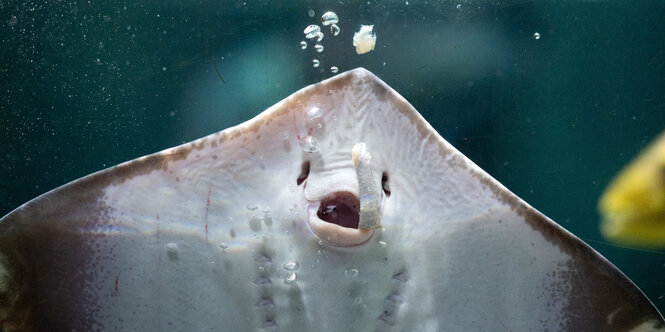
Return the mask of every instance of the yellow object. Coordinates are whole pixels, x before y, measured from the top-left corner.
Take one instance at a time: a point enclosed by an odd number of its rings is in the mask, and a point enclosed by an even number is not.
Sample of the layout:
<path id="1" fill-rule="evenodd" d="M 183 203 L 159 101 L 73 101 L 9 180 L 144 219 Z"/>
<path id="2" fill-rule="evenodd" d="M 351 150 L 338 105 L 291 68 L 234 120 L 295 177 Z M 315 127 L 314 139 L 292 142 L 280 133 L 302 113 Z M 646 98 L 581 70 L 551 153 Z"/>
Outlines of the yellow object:
<path id="1" fill-rule="evenodd" d="M 653 142 L 634 160 L 612 180 L 599 200 L 598 210 L 602 216 L 601 232 L 608 240 L 625 244 L 656 248 L 665 248 L 665 132 Z"/>

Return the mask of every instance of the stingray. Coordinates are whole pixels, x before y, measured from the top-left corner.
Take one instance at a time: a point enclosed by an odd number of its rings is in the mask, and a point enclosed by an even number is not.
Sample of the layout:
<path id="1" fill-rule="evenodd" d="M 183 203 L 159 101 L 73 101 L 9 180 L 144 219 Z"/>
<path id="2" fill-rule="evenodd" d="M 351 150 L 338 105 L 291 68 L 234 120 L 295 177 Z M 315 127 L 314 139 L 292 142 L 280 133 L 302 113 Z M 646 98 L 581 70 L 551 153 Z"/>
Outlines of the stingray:
<path id="1" fill-rule="evenodd" d="M 605 331 L 663 328 L 663 317 L 631 281 L 590 247 L 520 199 L 445 141 L 404 98 L 366 69 L 355 69 L 298 91 L 247 122 L 184 145 L 123 163 L 64 185 L 21 206 L 0 220 L 0 325 L 3 331 L 21 330 L 260 331 L 464 331 L 491 330 L 511 331 L 542 330 Z"/>

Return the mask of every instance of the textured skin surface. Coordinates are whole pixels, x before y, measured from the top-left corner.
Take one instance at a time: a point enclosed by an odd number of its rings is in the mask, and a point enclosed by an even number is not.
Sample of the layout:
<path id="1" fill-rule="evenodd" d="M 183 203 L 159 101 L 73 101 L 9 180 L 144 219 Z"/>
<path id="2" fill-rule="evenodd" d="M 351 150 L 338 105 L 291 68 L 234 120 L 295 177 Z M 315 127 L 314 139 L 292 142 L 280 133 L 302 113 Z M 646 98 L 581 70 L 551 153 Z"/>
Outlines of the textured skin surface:
<path id="1" fill-rule="evenodd" d="M 628 279 L 588 246 L 523 202 L 447 143 L 402 97 L 365 69 L 355 69 L 299 91 L 247 122 L 190 143 L 103 170 L 40 196 L 0 219 L 0 324 L 3 330 L 112 330 L 136 331 L 193 330 L 299 330 L 328 331 L 353 330 L 438 331 L 483 330 L 590 331 L 629 330 L 639 326 L 662 328 L 662 316 Z M 307 227 L 308 208 L 330 193 L 345 191 L 358 195 L 358 183 L 351 157 L 351 148 L 358 142 L 366 142 L 377 184 L 385 171 L 389 175 L 391 195 L 382 199 L 382 228 L 361 246 L 342 248 L 323 243 Z M 309 134 L 318 140 L 319 151 L 304 152 L 300 143 Z M 316 106 L 323 115 L 312 123 L 304 114 Z M 310 161 L 310 173 L 299 186 L 297 182 L 306 161 Z M 298 268 L 285 268 L 296 260 Z"/>

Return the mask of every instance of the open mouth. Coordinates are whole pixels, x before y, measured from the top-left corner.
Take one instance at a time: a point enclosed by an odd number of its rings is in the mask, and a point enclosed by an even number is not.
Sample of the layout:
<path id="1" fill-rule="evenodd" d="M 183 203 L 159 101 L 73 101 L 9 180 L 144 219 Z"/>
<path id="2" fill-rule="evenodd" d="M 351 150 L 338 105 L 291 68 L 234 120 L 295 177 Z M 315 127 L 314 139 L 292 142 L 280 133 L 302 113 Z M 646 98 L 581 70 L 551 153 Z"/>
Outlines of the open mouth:
<path id="1" fill-rule="evenodd" d="M 348 228 L 357 229 L 359 224 L 360 202 L 356 196 L 349 192 L 342 192 L 334 193 L 321 200 L 317 212 L 317 217 L 326 222 Z"/>
<path id="2" fill-rule="evenodd" d="M 347 191 L 341 191 L 332 193 L 317 201 L 309 201 L 308 216 L 308 225 L 311 231 L 320 239 L 331 245 L 341 247 L 346 247 L 359 245 L 367 241 L 373 234 L 375 230 L 365 229 L 358 229 L 360 217 L 360 202 L 358 197 L 352 193 Z"/>

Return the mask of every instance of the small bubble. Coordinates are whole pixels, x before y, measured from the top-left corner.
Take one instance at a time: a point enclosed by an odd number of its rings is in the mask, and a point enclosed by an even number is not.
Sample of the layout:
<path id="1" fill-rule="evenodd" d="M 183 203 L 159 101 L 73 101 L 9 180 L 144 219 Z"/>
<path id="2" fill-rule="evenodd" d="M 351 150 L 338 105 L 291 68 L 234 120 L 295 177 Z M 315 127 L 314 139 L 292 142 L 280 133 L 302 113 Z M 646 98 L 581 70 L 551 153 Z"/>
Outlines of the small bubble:
<path id="1" fill-rule="evenodd" d="M 319 67 L 320 63 L 319 60 L 315 59 L 312 62 L 313 67 Z"/>
<path id="2" fill-rule="evenodd" d="M 166 67 L 162 67 L 162 71 L 166 71 L 168 69 Z"/>
<path id="3" fill-rule="evenodd" d="M 261 266 L 259 266 L 258 269 L 259 272 L 261 272 L 265 271 L 265 268 Z"/>
<path id="4" fill-rule="evenodd" d="M 316 12 L 312 9 L 309 9 L 308 12 L 308 16 L 310 17 L 314 17 L 315 13 Z"/>
<path id="5" fill-rule="evenodd" d="M 315 51 L 321 53 L 324 49 L 323 45 L 319 44 L 316 44 L 314 47 Z"/>
<path id="6" fill-rule="evenodd" d="M 166 245 L 166 249 L 167 255 L 171 261 L 176 260 L 177 260 L 178 256 L 178 249 L 177 244 L 173 243 L 169 243 Z"/>
<path id="7" fill-rule="evenodd" d="M 317 42 L 319 42 L 324 38 L 324 34 L 323 33 L 319 31 L 316 36 L 317 38 Z"/>
<path id="8" fill-rule="evenodd" d="M 320 121 L 322 117 L 322 113 L 321 109 L 317 107 L 313 107 L 305 112 L 305 117 L 308 123 L 315 123 Z"/>
<path id="9" fill-rule="evenodd" d="M 322 24 L 325 26 L 338 23 L 339 20 L 337 14 L 331 11 L 327 11 L 329 12 L 326 12 L 322 15 L 321 20 Z"/>
<path id="10" fill-rule="evenodd" d="M 297 276 L 296 273 L 293 273 L 289 275 L 284 281 L 285 284 L 293 284 L 296 280 Z"/>
<path id="11" fill-rule="evenodd" d="M 283 132 L 281 136 L 282 140 L 288 140 L 290 136 L 288 132 Z"/>
<path id="12" fill-rule="evenodd" d="M 227 249 L 229 246 L 229 244 L 225 242 L 221 242 L 219 245 L 220 248 L 223 249 Z"/>
<path id="13" fill-rule="evenodd" d="M 300 48 L 304 50 L 305 49 L 307 48 L 307 42 L 305 41 L 301 41 L 299 45 L 300 45 Z"/>
<path id="14" fill-rule="evenodd" d="M 251 211 L 256 210 L 258 207 L 259 206 L 255 203 L 251 202 L 247 204 L 246 208 Z"/>
<path id="15" fill-rule="evenodd" d="M 536 32 L 533 34 L 533 38 L 536 40 L 540 39 L 540 33 Z"/>
<path id="16" fill-rule="evenodd" d="M 320 27 L 317 25 L 309 25 L 304 31 L 305 36 L 307 39 L 311 39 L 317 37 L 320 32 Z"/>
<path id="17" fill-rule="evenodd" d="M 289 271 L 293 271 L 298 269 L 299 265 L 299 262 L 297 261 L 291 261 L 284 264 L 284 268 Z"/>
<path id="18" fill-rule="evenodd" d="M 315 137 L 311 136 L 307 136 L 300 140 L 301 149 L 302 148 L 304 152 L 312 153 L 318 151 L 320 147 L 318 141 Z"/>
<path id="19" fill-rule="evenodd" d="M 456 9 L 461 9 L 461 4 L 457 4 L 456 7 Z"/>
<path id="20" fill-rule="evenodd" d="M 337 36 L 340 32 L 340 28 L 336 24 L 332 24 L 330 27 L 331 32 L 333 36 Z"/>
<path id="21" fill-rule="evenodd" d="M 331 72 L 333 73 L 337 73 L 339 71 L 338 67 L 334 66 L 333 65 L 330 69 Z"/>
<path id="22" fill-rule="evenodd" d="M 354 304 L 358 305 L 362 303 L 362 297 L 357 297 L 353 300 Z"/>
<path id="23" fill-rule="evenodd" d="M 347 268 L 344 273 L 345 273 L 346 276 L 350 278 L 355 278 L 357 275 L 358 277 L 359 271 L 355 268 Z"/>
<path id="24" fill-rule="evenodd" d="M 385 241 L 379 241 L 378 243 L 380 248 L 386 248 L 387 245 Z"/>

